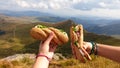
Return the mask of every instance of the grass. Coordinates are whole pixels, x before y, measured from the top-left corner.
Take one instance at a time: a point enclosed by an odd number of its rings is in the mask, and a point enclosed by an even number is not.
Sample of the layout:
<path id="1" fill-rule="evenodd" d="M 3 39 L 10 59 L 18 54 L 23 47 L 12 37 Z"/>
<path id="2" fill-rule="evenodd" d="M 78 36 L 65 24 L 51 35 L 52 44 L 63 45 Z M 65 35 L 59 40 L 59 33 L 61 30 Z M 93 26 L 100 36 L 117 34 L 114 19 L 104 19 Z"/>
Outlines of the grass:
<path id="1" fill-rule="evenodd" d="M 0 61 L 0 68 L 32 68 L 32 66 L 34 62 L 35 61 L 28 58 L 24 58 L 20 60 L 10 61 L 5 61 L 7 60 L 3 61 Z"/>
<path id="2" fill-rule="evenodd" d="M 94 57 L 92 61 L 87 61 L 87 63 L 81 63 L 81 62 L 77 60 L 72 58 L 67 60 L 54 61 L 51 63 L 49 68 L 120 68 L 120 63 L 115 62 L 105 58 L 101 57 L 96 57 L 95 59 Z"/>
<path id="3" fill-rule="evenodd" d="M 82 63 L 78 60 L 71 58 L 64 60 L 56 60 L 58 61 L 52 60 L 50 63 L 49 68 L 120 68 L 120 63 L 115 62 L 111 60 L 101 57 L 98 57 L 92 56 L 93 60 L 91 61 L 87 61 L 86 63 Z M 35 60 L 27 58 L 26 56 L 25 58 L 24 58 L 20 60 L 15 60 L 10 62 L 6 61 L 0 61 L 0 68 L 32 68 L 32 64 L 33 65 Z"/>
<path id="4" fill-rule="evenodd" d="M 24 44 L 20 43 L 20 40 L 16 38 L 10 38 L 7 40 L 0 40 L 0 58 L 1 58 L 11 55 L 18 53 L 20 53 L 21 49 L 22 50 L 24 46 Z"/>
<path id="5" fill-rule="evenodd" d="M 22 53 L 37 53 L 38 49 L 39 41 L 34 40 L 30 35 L 29 33 L 30 29 L 36 25 L 36 24 L 40 24 L 48 26 L 52 26 L 63 29 L 64 30 L 69 34 L 69 29 L 71 25 L 76 24 L 74 23 L 69 20 L 67 21 L 54 24 L 46 23 L 45 22 L 31 23 L 28 24 L 28 22 L 23 24 L 23 23 L 21 24 L 19 20 L 19 23 L 10 22 L 12 23 L 0 21 L 0 29 L 7 32 L 5 33 L 7 34 L 0 36 L 0 58 L 2 58 L 13 54 Z M 70 58 L 66 60 L 52 61 L 50 64 L 49 68 L 120 68 L 120 64 L 116 62 L 110 60 L 102 57 L 97 57 L 96 59 L 93 55 L 93 60 L 89 62 L 85 63 L 79 63 L 81 62 L 72 58 Z M 85 39 L 83 40 L 88 41 L 94 41 L 100 43 L 108 44 L 112 45 L 119 46 L 120 42 L 120 40 L 112 38 L 112 37 L 102 35 L 98 35 L 91 33 L 89 33 L 85 32 Z M 35 61 L 27 58 L 25 58 L 19 61 L 14 61 L 10 62 L 6 61 L 0 61 L 0 68 L 31 68 L 34 62 Z M 56 51 L 57 52 L 61 53 L 65 56 L 67 57 L 71 57 L 72 56 L 70 46 L 70 40 L 69 42 L 63 45 L 64 46 L 59 46 Z M 15 31 L 15 36 L 14 38 L 13 31 L 14 29 Z M 16 30 L 15 28 L 16 26 Z"/>

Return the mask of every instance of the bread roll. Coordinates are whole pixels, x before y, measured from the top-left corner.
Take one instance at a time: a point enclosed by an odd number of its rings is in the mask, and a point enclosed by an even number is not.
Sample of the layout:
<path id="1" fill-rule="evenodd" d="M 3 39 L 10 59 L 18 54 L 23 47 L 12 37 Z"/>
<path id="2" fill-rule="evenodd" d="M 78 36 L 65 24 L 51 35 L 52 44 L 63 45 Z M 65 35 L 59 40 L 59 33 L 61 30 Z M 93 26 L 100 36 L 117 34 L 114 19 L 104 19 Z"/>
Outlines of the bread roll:
<path id="1" fill-rule="evenodd" d="M 61 45 L 62 43 L 54 33 L 53 41 L 52 39 L 53 42 L 58 44 Z M 52 31 L 50 29 L 46 28 L 42 28 L 43 31 L 49 36 L 49 35 Z"/>
<path id="2" fill-rule="evenodd" d="M 53 31 L 59 39 L 61 41 L 64 43 L 68 42 L 69 39 L 67 33 L 59 30 L 52 27 L 49 27 L 49 29 Z"/>
<path id="3" fill-rule="evenodd" d="M 58 29 L 52 27 L 48 27 L 40 25 L 36 25 L 38 26 L 33 27 L 30 32 L 31 36 L 35 39 L 43 41 L 46 40 L 50 33 L 53 32 L 54 34 L 54 36 L 51 42 L 58 45 L 61 45 L 68 42 L 69 39 L 67 33 L 65 32 L 63 32 Z"/>
<path id="4" fill-rule="evenodd" d="M 47 37 L 47 35 L 42 29 L 38 28 L 32 28 L 30 32 L 31 36 L 35 39 L 44 41 Z"/>

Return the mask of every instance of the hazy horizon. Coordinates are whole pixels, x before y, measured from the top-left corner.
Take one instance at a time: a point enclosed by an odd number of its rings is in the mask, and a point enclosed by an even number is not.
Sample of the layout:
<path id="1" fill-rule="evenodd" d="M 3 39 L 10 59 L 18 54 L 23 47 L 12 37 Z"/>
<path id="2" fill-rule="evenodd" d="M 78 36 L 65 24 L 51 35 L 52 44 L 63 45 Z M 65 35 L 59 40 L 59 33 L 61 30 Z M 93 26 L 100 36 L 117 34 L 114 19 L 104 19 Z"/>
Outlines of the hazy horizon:
<path id="1" fill-rule="evenodd" d="M 55 15 L 71 16 L 89 16 L 98 17 L 109 18 L 120 19 L 120 8 L 119 3 L 120 5 L 120 0 L 110 0 L 112 1 L 106 0 L 8 0 L 10 1 L 6 0 L 0 0 L 0 10 L 4 10 L 17 11 L 40 11 L 48 13 L 57 14 Z"/>

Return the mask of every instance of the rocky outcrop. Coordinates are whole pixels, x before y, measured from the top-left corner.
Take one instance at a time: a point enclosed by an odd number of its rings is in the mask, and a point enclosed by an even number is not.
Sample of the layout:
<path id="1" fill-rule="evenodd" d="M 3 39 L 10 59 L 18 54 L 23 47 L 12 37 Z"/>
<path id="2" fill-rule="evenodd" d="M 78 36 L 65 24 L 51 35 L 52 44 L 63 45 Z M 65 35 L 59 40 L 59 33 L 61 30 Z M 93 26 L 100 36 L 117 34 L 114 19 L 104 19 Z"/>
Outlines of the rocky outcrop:
<path id="1" fill-rule="evenodd" d="M 35 56 L 37 55 L 33 54 L 14 54 L 16 55 L 9 56 L 5 58 L 1 59 L 1 60 L 12 61 L 16 61 L 17 60 L 18 61 L 25 58 L 34 59 L 35 59 Z"/>
<path id="2" fill-rule="evenodd" d="M 14 54 L 16 55 L 9 56 L 5 58 L 1 59 L 1 61 L 18 61 L 22 59 L 26 58 L 30 59 L 35 60 L 36 55 L 34 54 Z M 55 53 L 53 57 L 53 61 L 54 60 L 66 59 L 63 55 L 59 53 Z"/>
<path id="3" fill-rule="evenodd" d="M 53 57 L 54 60 L 57 60 L 64 59 L 62 60 L 66 59 L 63 55 L 59 53 L 55 53 Z"/>

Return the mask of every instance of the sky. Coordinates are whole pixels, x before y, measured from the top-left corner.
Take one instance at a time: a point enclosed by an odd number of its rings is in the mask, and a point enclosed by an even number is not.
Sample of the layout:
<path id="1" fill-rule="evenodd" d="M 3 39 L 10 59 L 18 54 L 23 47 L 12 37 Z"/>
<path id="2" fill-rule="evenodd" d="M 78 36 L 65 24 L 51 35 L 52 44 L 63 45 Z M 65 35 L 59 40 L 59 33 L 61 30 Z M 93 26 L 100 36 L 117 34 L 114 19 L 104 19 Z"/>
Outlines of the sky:
<path id="1" fill-rule="evenodd" d="M 74 16 L 90 16 L 105 17 L 120 19 L 120 0 L 0 0 L 0 10 L 5 10 L 20 11 L 30 11 L 28 10 L 36 11 L 40 11 L 44 12 L 53 13 L 59 15 Z"/>

